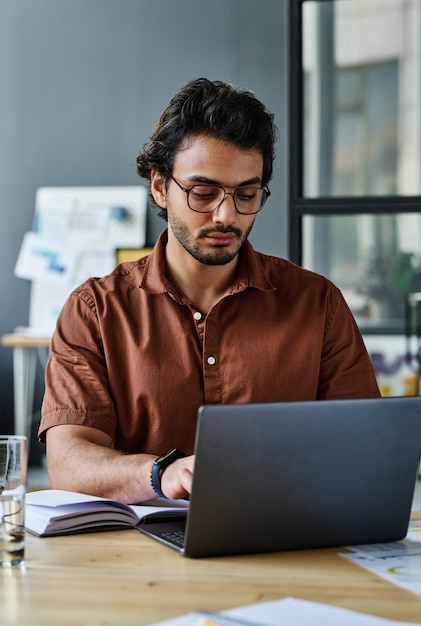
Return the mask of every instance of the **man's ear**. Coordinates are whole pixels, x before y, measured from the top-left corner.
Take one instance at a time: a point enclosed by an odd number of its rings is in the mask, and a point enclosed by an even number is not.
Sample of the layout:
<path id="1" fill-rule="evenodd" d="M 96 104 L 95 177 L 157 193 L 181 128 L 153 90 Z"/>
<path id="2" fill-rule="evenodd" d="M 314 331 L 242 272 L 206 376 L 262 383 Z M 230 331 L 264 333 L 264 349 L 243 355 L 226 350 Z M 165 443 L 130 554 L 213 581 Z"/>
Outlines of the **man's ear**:
<path id="1" fill-rule="evenodd" d="M 151 192 L 154 199 L 157 205 L 162 208 L 167 208 L 166 185 L 166 179 L 164 175 L 163 175 L 155 169 L 152 169 L 151 174 Z"/>

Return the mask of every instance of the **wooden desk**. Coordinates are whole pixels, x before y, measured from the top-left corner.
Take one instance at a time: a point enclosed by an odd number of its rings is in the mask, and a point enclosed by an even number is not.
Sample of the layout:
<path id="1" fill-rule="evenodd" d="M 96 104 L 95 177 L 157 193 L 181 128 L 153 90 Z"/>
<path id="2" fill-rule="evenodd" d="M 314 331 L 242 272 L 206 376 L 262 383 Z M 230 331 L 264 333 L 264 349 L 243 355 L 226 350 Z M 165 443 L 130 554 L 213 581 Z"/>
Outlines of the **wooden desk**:
<path id="1" fill-rule="evenodd" d="M 34 389 L 35 381 L 37 356 L 39 349 L 43 349 L 47 355 L 50 344 L 50 337 L 40 337 L 30 336 L 13 333 L 1 336 L 1 342 L 3 346 L 9 347 L 13 348 L 14 404 L 14 434 L 23 435 L 30 437 L 31 421 L 33 410 Z"/>
<path id="2" fill-rule="evenodd" d="M 290 596 L 322 602 L 398 620 L 421 622 L 421 597 L 392 584 L 339 556 L 336 549 L 190 560 L 134 530 L 40 539 L 27 534 L 26 565 L 24 570 L 0 570 L 0 623 L 4 626 L 18 625 L 33 626 L 135 625 L 140 626 L 184 614 L 195 608 L 218 610 Z"/>

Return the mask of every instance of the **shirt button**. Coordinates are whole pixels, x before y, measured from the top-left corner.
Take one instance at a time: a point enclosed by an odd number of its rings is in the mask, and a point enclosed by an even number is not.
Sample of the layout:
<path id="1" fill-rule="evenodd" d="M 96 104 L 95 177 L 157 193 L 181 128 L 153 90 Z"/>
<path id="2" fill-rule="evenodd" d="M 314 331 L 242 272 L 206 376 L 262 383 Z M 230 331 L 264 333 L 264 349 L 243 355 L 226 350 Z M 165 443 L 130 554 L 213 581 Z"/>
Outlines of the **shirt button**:
<path id="1" fill-rule="evenodd" d="M 207 359 L 207 363 L 210 365 L 214 365 L 216 362 L 216 361 L 215 357 L 211 356 L 210 355 Z"/>
<path id="2" fill-rule="evenodd" d="M 193 315 L 194 319 L 198 321 L 202 319 L 202 314 L 198 311 L 196 311 Z"/>

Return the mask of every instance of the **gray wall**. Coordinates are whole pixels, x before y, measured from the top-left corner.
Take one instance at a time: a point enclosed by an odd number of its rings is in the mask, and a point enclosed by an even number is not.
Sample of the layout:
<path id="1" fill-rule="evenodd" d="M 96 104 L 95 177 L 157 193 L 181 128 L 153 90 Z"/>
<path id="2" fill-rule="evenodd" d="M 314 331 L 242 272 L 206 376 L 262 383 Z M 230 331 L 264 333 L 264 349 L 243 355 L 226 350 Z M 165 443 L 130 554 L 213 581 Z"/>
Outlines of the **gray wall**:
<path id="1" fill-rule="evenodd" d="M 36 189 L 41 186 L 78 185 L 129 185 L 141 183 L 135 174 L 134 161 L 139 148 L 149 137 L 161 112 L 174 92 L 189 79 L 201 76 L 224 80 L 254 91 L 274 113 L 281 134 L 270 201 L 259 216 L 251 238 L 254 245 L 263 251 L 280 255 L 286 255 L 286 170 L 285 0 L 92 0 L 0 0 L 0 287 L 2 296 L 0 310 L 0 334 L 11 332 L 16 325 L 28 325 L 29 282 L 14 277 L 14 267 L 24 232 L 31 229 Z M 13 394 L 12 349 L 0 347 L 0 433 L 12 429 Z M 165 225 L 151 210 L 148 225 L 149 244 Z M 42 367 L 38 369 L 35 407 L 40 405 L 43 391 Z"/>

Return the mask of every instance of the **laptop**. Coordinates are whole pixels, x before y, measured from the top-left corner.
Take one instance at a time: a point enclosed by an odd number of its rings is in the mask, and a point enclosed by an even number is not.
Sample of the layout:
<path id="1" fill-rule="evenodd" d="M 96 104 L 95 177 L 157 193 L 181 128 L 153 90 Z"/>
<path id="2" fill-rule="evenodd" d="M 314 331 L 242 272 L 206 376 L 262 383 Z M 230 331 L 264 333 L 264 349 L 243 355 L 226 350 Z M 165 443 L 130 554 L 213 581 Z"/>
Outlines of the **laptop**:
<path id="1" fill-rule="evenodd" d="M 139 530 L 190 557 L 205 557 L 344 546 L 367 543 L 390 542 L 404 538 L 408 527 L 421 450 L 421 397 L 387 398 L 204 406 L 199 409 L 195 446 L 196 460 L 189 508 L 185 520 L 145 524 Z"/>

